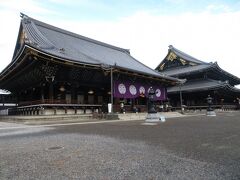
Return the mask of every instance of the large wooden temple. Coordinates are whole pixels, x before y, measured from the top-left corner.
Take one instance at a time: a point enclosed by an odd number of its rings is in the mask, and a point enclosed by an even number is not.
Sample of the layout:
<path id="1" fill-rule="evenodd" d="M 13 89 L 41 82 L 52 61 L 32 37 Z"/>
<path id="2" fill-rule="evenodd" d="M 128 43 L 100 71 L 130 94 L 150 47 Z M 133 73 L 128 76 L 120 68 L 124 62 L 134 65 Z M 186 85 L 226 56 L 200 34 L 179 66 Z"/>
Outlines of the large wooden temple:
<path id="1" fill-rule="evenodd" d="M 181 51 L 170 45 L 169 48 L 168 53 L 161 63 L 157 66 L 156 70 L 160 72 L 164 73 L 169 76 L 182 79 L 186 79 L 186 83 L 179 85 L 167 88 L 169 100 L 172 106 L 176 107 L 180 107 L 181 102 L 180 95 L 181 92 L 182 96 L 182 104 L 189 107 L 200 107 L 206 106 L 206 98 L 209 94 L 214 99 L 213 101 L 214 105 L 220 107 L 225 104 L 226 105 L 235 105 L 238 103 L 240 96 L 240 90 L 233 86 L 240 84 L 240 78 L 237 77 L 226 71 L 222 69 L 218 66 L 217 62 L 211 63 L 213 62 L 208 63 L 197 59 Z"/>
<path id="2" fill-rule="evenodd" d="M 12 60 L 8 66 L 0 73 L 0 89 L 4 89 L 11 92 L 11 96 L 15 97 L 18 106 L 9 110 L 9 114 L 39 115 L 70 114 L 79 114 L 105 111 L 108 103 L 113 104 L 113 111 L 120 112 L 120 102 L 124 103 L 126 111 L 131 111 L 133 107 L 142 111 L 146 111 L 146 98 L 149 87 L 153 87 L 156 92 L 155 97 L 156 101 L 161 101 L 167 98 L 166 87 L 178 84 L 178 79 L 167 76 L 152 69 L 146 66 L 131 56 L 129 50 L 121 48 L 95 40 L 61 29 L 21 14 L 21 22 L 17 41 Z"/>

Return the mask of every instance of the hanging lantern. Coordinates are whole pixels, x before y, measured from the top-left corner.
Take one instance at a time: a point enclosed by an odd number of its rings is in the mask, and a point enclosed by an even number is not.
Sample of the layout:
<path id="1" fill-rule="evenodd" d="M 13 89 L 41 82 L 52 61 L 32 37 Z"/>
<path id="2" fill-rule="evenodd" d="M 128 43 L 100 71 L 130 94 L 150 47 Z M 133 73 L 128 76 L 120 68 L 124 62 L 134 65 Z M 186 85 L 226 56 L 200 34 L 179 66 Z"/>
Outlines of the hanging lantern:
<path id="1" fill-rule="evenodd" d="M 66 91 L 65 90 L 65 88 L 62 84 L 61 87 L 58 89 L 62 92 Z"/>
<path id="2" fill-rule="evenodd" d="M 94 94 L 94 92 L 91 88 L 88 92 L 88 94 Z"/>

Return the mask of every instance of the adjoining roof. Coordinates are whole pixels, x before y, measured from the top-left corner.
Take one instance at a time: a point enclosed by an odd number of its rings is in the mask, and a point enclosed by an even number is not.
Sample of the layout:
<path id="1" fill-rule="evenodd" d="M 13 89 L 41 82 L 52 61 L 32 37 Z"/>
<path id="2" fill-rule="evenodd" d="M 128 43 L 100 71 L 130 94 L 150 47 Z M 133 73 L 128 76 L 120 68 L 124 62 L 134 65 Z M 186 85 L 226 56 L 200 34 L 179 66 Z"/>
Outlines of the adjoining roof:
<path id="1" fill-rule="evenodd" d="M 240 83 L 240 78 L 237 77 L 220 68 L 216 61 L 215 63 L 211 63 L 198 65 L 194 66 L 181 67 L 173 69 L 165 70 L 163 73 L 169 76 L 178 77 L 178 76 L 180 77 L 184 75 L 188 75 L 191 74 L 205 71 L 209 71 L 210 69 L 214 70 L 215 76 L 220 76 L 223 78 L 225 77 L 226 80 L 229 80 L 229 83 L 233 85 L 236 85 Z"/>
<path id="2" fill-rule="evenodd" d="M 210 64 L 203 64 L 196 66 L 190 66 L 184 67 L 173 69 L 165 70 L 164 73 L 165 74 L 169 76 L 173 76 L 180 75 L 187 73 L 191 73 L 191 72 L 204 70 L 212 67 L 216 64 L 214 63 Z"/>
<path id="3" fill-rule="evenodd" d="M 34 19 L 23 14 L 21 14 L 22 18 L 21 22 L 25 36 L 25 44 L 30 46 L 42 52 L 64 59 L 76 62 L 85 63 L 88 65 L 97 65 L 101 66 L 104 65 L 121 68 L 135 72 L 136 72 L 166 79 L 177 82 L 179 79 L 169 77 L 150 68 L 140 62 L 131 56 L 129 50 L 110 45 L 105 43 L 88 38 L 65 30 L 61 29 L 45 23 Z"/>
<path id="4" fill-rule="evenodd" d="M 208 64 L 208 63 L 197 59 L 181 51 L 177 49 L 171 45 L 169 45 L 169 51 L 172 51 L 173 52 L 178 56 L 184 59 L 185 60 L 198 64 Z"/>
<path id="5" fill-rule="evenodd" d="M 240 93 L 240 89 L 238 89 L 232 86 L 226 81 L 218 81 L 210 79 L 203 79 L 205 80 L 192 81 L 188 81 L 184 84 L 181 87 L 181 91 L 184 92 L 199 92 L 200 90 L 203 91 L 218 89 L 224 88 L 234 92 L 236 92 Z M 180 87 L 179 86 L 175 86 L 173 87 L 169 87 L 167 90 L 168 93 L 176 93 L 180 91 Z"/>
<path id="6" fill-rule="evenodd" d="M 211 71 L 214 75 L 217 80 L 229 80 L 230 85 L 235 85 L 240 84 L 240 78 L 239 78 L 224 70 L 220 68 L 217 62 L 212 62 L 208 63 L 197 59 L 177 49 L 171 45 L 170 44 L 169 49 L 169 50 L 167 55 L 161 63 L 157 66 L 156 70 L 158 70 L 163 73 L 169 76 L 181 78 L 187 78 L 183 76 L 188 76 L 195 73 L 200 73 L 206 71 Z M 165 67 L 167 63 L 173 64 L 173 65 L 163 69 L 163 67 L 161 71 L 161 66 Z M 175 60 L 181 63 L 179 64 L 181 65 L 174 63 Z M 185 62 L 185 61 L 192 62 L 189 64 Z M 172 58 L 174 59 L 168 59 L 170 58 L 168 57 Z M 173 52 L 174 56 L 172 54 Z"/>
<path id="7" fill-rule="evenodd" d="M 168 52 L 166 56 L 155 69 L 161 72 L 164 72 L 164 73 L 169 69 L 183 68 L 181 67 L 177 67 L 176 68 L 177 64 L 174 65 L 166 68 L 166 64 L 172 64 L 173 60 L 174 62 L 178 61 L 184 66 L 194 66 L 203 65 L 207 65 L 211 64 L 203 61 L 201 61 L 177 49 L 171 45 L 169 45 L 169 47 Z"/>

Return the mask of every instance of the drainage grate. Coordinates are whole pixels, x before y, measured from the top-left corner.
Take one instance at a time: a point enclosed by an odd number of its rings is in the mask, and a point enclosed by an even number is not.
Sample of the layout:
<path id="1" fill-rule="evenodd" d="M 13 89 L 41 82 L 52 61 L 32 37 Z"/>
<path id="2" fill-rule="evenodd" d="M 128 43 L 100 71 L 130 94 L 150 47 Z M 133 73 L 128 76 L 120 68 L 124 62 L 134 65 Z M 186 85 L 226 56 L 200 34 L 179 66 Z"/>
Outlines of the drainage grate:
<path id="1" fill-rule="evenodd" d="M 54 147 L 50 147 L 46 150 L 54 150 L 63 149 L 65 147 L 59 146 L 52 146 Z"/>

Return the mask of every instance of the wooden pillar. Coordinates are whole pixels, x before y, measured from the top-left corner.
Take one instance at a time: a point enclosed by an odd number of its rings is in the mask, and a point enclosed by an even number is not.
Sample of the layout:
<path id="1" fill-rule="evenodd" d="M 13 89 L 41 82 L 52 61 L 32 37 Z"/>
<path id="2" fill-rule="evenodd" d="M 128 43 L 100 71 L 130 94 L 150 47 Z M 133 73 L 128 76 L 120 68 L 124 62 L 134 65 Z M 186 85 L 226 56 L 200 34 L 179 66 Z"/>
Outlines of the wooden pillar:
<path id="1" fill-rule="evenodd" d="M 45 86 L 41 85 L 41 91 L 40 89 L 41 93 L 40 91 L 41 95 L 41 101 L 43 102 L 45 98 L 44 95 L 44 87 Z"/>
<path id="2" fill-rule="evenodd" d="M 46 81 L 48 82 L 49 86 L 49 99 L 52 101 L 54 97 L 54 88 L 53 84 L 55 76 L 46 76 Z"/>
<path id="3" fill-rule="evenodd" d="M 180 94 L 180 104 L 181 112 L 183 115 L 183 106 L 182 95 L 181 84 L 179 87 L 180 92 L 179 90 Z"/>
<path id="4" fill-rule="evenodd" d="M 35 87 L 31 89 L 31 101 L 34 101 L 35 100 L 34 95 L 36 89 L 35 88 Z"/>
<path id="5" fill-rule="evenodd" d="M 53 82 L 49 82 L 49 98 L 52 102 L 54 94 L 53 92 L 54 90 L 53 86 Z"/>
<path id="6" fill-rule="evenodd" d="M 74 103 L 75 104 L 77 100 L 76 86 L 73 84 L 71 86 L 71 103 L 73 104 Z"/>
<path id="7" fill-rule="evenodd" d="M 111 68 L 111 102 L 112 106 L 111 111 L 113 114 L 113 68 Z"/>

